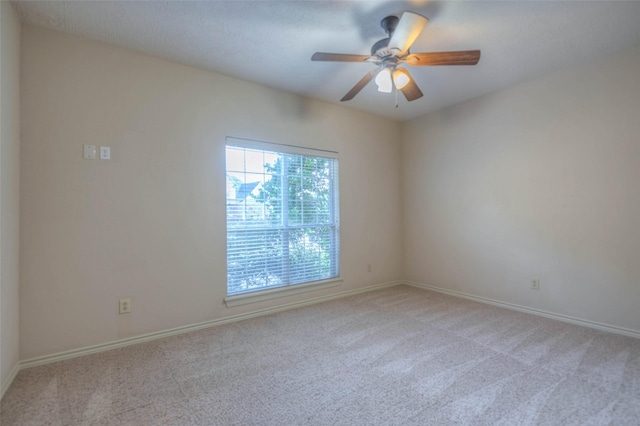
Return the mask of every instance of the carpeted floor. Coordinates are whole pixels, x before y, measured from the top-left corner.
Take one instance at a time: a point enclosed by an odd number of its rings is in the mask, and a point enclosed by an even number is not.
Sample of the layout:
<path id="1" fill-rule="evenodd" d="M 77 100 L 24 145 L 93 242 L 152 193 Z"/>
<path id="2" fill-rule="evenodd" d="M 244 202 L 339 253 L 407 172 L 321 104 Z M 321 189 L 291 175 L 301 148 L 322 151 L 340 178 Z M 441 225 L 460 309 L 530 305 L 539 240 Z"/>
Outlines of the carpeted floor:
<path id="1" fill-rule="evenodd" d="M 21 371 L 1 402 L 1 425 L 160 425 L 290 425 L 361 424 L 434 425 L 458 424 L 517 425 L 546 424 L 571 425 L 640 425 L 640 339 L 611 334 L 405 286 L 399 286 L 298 309 Z"/>

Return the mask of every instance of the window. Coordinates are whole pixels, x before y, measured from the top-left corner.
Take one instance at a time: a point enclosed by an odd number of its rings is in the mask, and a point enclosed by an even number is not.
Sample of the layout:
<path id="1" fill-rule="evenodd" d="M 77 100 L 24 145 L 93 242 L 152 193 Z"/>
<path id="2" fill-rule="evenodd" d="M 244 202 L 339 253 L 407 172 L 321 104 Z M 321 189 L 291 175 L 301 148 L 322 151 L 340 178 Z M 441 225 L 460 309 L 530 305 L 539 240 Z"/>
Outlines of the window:
<path id="1" fill-rule="evenodd" d="M 255 291 L 328 280 L 339 277 L 338 153 L 282 145 L 227 138 L 226 155 L 227 188 L 226 192 L 227 220 L 227 292 L 229 296 Z"/>

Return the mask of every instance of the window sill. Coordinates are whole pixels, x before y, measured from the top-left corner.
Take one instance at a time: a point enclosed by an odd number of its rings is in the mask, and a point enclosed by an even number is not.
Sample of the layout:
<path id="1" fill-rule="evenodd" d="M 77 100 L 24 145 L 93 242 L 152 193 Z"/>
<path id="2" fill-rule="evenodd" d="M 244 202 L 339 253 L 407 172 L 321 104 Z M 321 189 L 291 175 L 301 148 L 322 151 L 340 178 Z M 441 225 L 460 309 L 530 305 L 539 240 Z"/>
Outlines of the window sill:
<path id="1" fill-rule="evenodd" d="M 224 300 L 227 308 L 235 307 L 253 303 L 285 297 L 324 289 L 334 287 L 340 286 L 343 281 L 341 277 L 307 283 L 281 287 L 228 296 Z"/>

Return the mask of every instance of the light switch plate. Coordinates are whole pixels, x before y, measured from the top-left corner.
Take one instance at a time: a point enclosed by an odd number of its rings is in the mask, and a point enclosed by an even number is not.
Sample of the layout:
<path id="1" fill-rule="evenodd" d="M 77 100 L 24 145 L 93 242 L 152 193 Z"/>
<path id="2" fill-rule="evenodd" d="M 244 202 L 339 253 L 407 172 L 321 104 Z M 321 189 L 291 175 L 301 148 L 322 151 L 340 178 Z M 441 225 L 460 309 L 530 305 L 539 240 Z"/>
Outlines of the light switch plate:
<path id="1" fill-rule="evenodd" d="M 100 149 L 100 159 L 103 160 L 109 160 L 110 158 L 110 147 L 106 146 L 101 146 Z"/>
<path id="2" fill-rule="evenodd" d="M 86 159 L 92 160 L 96 159 L 96 146 L 94 145 L 89 145 L 85 144 L 84 146 L 83 144 L 83 158 Z"/>

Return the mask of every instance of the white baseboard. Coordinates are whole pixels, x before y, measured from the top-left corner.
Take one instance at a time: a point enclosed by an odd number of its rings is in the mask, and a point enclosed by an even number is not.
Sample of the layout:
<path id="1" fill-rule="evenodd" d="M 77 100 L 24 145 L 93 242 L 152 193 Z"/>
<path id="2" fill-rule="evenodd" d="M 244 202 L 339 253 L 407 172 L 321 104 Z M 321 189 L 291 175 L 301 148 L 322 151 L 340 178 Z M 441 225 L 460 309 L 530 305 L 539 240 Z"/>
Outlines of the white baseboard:
<path id="1" fill-rule="evenodd" d="M 631 337 L 640 338 L 640 331 L 619 327 L 518 305 L 424 284 L 408 281 L 394 281 L 356 289 L 282 305 L 276 307 L 258 310 L 247 313 L 151 333 L 61 352 L 49 355 L 23 360 L 16 364 L 7 378 L 2 384 L 0 398 L 11 384 L 18 372 L 22 369 L 119 348 L 203 329 L 215 326 L 257 317 L 336 299 L 403 284 L 480 302 L 562 321 Z"/>
<path id="2" fill-rule="evenodd" d="M 430 290 L 449 295 L 463 298 L 483 303 L 506 308 L 535 315 L 557 320 L 583 326 L 600 330 L 632 337 L 640 338 L 640 331 L 616 326 L 555 313 L 506 302 L 496 300 L 453 290 L 446 289 L 425 284 L 408 281 L 403 281 L 403 284 L 419 288 Z"/>
<path id="3" fill-rule="evenodd" d="M 19 369 L 27 368 L 105 351 L 145 342 L 225 324 L 261 316 L 331 300 L 403 284 L 399 281 L 394 281 L 337 293 L 282 305 L 272 308 L 258 310 L 247 313 L 204 322 L 146 334 L 76 349 L 24 360 L 19 363 Z"/>
<path id="4" fill-rule="evenodd" d="M 21 369 L 21 365 L 19 362 L 14 365 L 9 374 L 6 378 L 2 383 L 2 385 L 0 389 L 0 399 L 3 399 L 2 398 L 20 370 Z"/>

